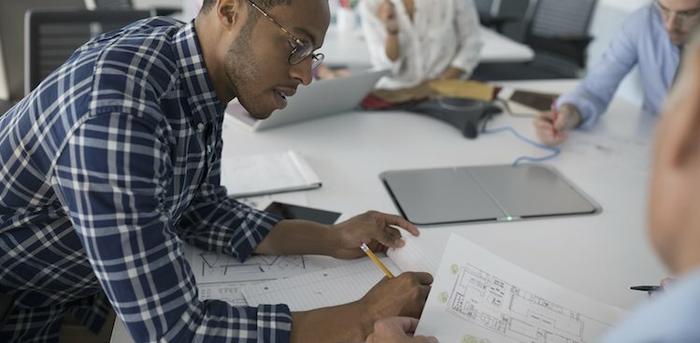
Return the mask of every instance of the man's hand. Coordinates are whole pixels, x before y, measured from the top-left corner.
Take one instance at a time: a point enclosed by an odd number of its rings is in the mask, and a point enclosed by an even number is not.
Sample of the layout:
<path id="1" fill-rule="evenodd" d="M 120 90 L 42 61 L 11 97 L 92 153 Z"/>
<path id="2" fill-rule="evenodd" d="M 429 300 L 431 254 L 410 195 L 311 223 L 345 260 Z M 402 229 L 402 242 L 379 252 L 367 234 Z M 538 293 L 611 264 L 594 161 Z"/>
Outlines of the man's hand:
<path id="1" fill-rule="evenodd" d="M 450 67 L 444 71 L 439 77 L 438 79 L 443 80 L 461 79 L 464 74 L 464 71 L 458 68 L 452 67 Z"/>
<path id="2" fill-rule="evenodd" d="M 331 255 L 334 257 L 344 259 L 351 259 L 363 257 L 364 253 L 360 250 L 360 245 L 364 242 L 375 252 L 385 252 L 389 247 L 394 248 L 402 247 L 405 243 L 401 238 L 401 233 L 395 226 L 402 228 L 415 236 L 419 235 L 418 228 L 400 216 L 390 215 L 374 211 L 370 211 L 360 215 L 356 216 L 344 222 L 334 225 L 333 228 L 336 232 L 337 240 L 334 251 Z"/>
<path id="3" fill-rule="evenodd" d="M 398 21 L 396 15 L 395 7 L 390 0 L 384 0 L 378 7 L 377 15 L 380 20 L 384 25 L 388 33 L 392 34 L 396 34 L 399 29 Z"/>
<path id="4" fill-rule="evenodd" d="M 366 314 L 371 318 L 378 319 L 395 316 L 405 316 L 415 318 L 419 318 L 421 314 L 430 289 L 433 279 L 431 275 L 427 273 L 413 272 L 407 272 L 391 279 L 384 278 L 367 293 L 359 302 L 362 308 L 366 309 Z"/>
<path id="5" fill-rule="evenodd" d="M 580 113 L 574 105 L 568 104 L 564 104 L 557 110 L 545 112 L 540 112 L 538 116 L 533 123 L 540 141 L 547 145 L 554 146 L 561 144 L 567 137 L 567 131 L 576 128 L 580 123 L 582 119 Z"/>
<path id="6" fill-rule="evenodd" d="M 433 278 L 429 273 L 405 273 L 395 278 L 389 279 L 384 278 L 367 293 L 362 299 L 343 305 L 327 307 L 314 310 L 293 313 L 292 342 L 358 342 L 366 339 L 375 331 L 374 338 L 368 342 L 403 342 L 398 340 L 384 340 L 385 334 L 389 334 L 383 323 L 377 325 L 377 320 L 397 316 L 419 318 L 428 295 Z M 415 323 L 402 331 L 411 331 L 415 330 Z M 396 324 L 401 328 L 405 328 L 402 324 Z M 417 342 L 426 342 L 419 339 Z"/>
<path id="7" fill-rule="evenodd" d="M 412 336 L 418 324 L 418 320 L 414 318 L 404 317 L 390 317 L 375 322 L 373 333 L 367 337 L 366 343 L 437 343 L 438 341 L 435 337 L 417 336 Z"/>

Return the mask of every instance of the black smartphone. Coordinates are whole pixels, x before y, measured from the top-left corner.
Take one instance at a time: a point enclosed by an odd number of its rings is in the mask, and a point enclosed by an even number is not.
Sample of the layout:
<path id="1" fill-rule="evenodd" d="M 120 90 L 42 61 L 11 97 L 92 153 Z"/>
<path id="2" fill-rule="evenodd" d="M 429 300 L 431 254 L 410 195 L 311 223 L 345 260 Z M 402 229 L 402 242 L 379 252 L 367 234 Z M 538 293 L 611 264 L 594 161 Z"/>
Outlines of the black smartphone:
<path id="1" fill-rule="evenodd" d="M 312 221 L 324 224 L 334 224 L 341 214 L 341 213 L 318 209 L 296 205 L 289 204 L 278 202 L 273 202 L 265 208 L 265 211 L 282 217 L 286 219 L 299 219 Z"/>

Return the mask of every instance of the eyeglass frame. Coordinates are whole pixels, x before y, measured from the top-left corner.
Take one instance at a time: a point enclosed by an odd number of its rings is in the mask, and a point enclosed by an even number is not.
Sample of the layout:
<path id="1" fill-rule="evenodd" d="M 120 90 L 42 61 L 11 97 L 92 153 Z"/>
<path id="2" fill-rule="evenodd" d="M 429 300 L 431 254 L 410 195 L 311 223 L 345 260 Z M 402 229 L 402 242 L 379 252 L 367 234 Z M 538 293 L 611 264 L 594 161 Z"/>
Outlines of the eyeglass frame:
<path id="1" fill-rule="evenodd" d="M 655 0 L 654 4 L 660 12 L 663 18 L 667 20 L 670 18 L 671 13 L 675 13 L 679 25 L 684 26 L 691 20 L 700 18 L 700 7 L 692 9 L 680 11 L 673 11 L 666 8 L 661 4 L 659 0 Z M 685 12 L 696 12 L 691 14 Z"/>
<path id="2" fill-rule="evenodd" d="M 290 65 L 295 65 L 299 64 L 309 57 L 312 57 L 312 71 L 317 69 L 321 64 L 326 56 L 322 53 L 313 53 L 313 46 L 306 40 L 297 37 L 277 21 L 264 10 L 251 0 L 247 0 L 251 5 L 271 22 L 277 26 L 277 27 L 291 38 L 290 45 L 292 45 L 292 49 L 287 60 Z M 293 61 L 293 57 L 294 57 L 299 48 L 304 48 L 309 49 L 308 52 L 301 54 L 298 61 Z"/>

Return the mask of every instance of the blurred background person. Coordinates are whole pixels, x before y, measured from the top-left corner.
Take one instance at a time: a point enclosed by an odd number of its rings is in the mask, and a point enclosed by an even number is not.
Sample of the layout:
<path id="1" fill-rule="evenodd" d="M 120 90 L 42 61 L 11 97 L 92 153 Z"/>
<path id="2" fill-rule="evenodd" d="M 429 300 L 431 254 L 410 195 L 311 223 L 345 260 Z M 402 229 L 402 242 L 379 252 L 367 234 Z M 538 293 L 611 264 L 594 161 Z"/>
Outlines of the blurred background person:
<path id="1" fill-rule="evenodd" d="M 377 88 L 386 89 L 397 89 L 413 87 L 427 80 L 468 78 L 478 63 L 481 47 L 479 19 L 473 0 L 362 0 L 359 5 L 359 10 L 372 64 L 376 68 L 383 68 L 391 70 L 392 74 L 379 81 Z"/>

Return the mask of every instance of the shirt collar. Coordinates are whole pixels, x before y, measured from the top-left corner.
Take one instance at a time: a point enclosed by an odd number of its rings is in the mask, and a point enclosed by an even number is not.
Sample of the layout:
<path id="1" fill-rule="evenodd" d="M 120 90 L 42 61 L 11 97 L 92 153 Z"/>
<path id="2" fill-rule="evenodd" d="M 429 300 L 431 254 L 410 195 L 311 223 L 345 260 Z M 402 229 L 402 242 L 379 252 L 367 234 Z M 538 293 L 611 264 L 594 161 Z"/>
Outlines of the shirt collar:
<path id="1" fill-rule="evenodd" d="M 189 114 L 190 120 L 195 127 L 200 123 L 206 124 L 218 122 L 225 109 L 225 105 L 220 101 L 215 92 L 208 72 L 205 65 L 200 43 L 195 29 L 194 20 L 189 23 L 184 25 L 174 36 L 175 52 L 182 85 L 185 92 L 191 113 Z"/>

